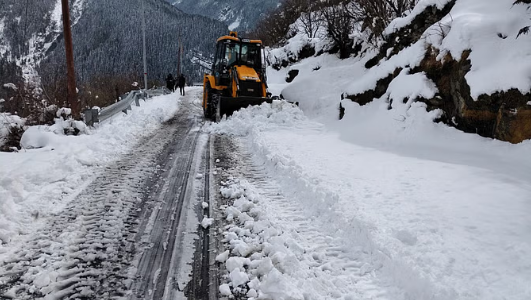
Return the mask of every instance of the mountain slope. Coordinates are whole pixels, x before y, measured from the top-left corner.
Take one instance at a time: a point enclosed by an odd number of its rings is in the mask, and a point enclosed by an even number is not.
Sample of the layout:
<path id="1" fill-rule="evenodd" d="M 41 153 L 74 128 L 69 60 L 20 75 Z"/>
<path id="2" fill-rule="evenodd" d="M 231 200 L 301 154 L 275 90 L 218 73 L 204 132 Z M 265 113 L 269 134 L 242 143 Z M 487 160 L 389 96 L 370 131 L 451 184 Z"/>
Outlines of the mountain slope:
<path id="1" fill-rule="evenodd" d="M 74 0 L 70 1 L 72 16 L 75 64 L 78 87 L 82 98 L 91 92 L 82 88 L 90 83 L 92 87 L 98 85 L 117 94 L 125 92 L 125 83 L 130 87 L 133 81 L 143 81 L 141 14 L 141 0 Z M 65 92 L 61 83 L 65 76 L 64 57 L 64 43 L 61 24 L 60 1 L 54 0 L 40 1 L 36 4 L 28 5 L 27 1 L 0 0 L 0 6 L 8 8 L 0 12 L 0 66 L 4 72 L 0 72 L 0 86 L 11 81 L 21 88 L 31 75 L 36 89 L 32 93 L 38 98 L 46 98 L 49 104 L 61 102 L 60 98 Z M 193 81 L 201 77 L 201 70 L 190 62 L 193 53 L 202 53 L 208 57 L 213 50 L 215 40 L 221 35 L 227 33 L 227 28 L 223 23 L 201 16 L 186 14 L 163 0 L 145 0 L 148 76 L 150 81 L 162 81 L 168 73 L 177 73 L 179 40 L 183 44 L 184 52 L 182 71 Z M 22 101 L 16 101 L 16 92 L 0 87 L 0 99 L 6 99 L 6 109 L 26 115 L 30 113 L 20 106 Z M 122 77 L 124 84 L 119 88 L 108 80 Z M 84 105 L 97 105 L 83 100 Z M 37 73 L 28 71 L 36 69 Z"/>
<path id="2" fill-rule="evenodd" d="M 212 17 L 227 24 L 231 30 L 247 31 L 253 28 L 260 17 L 280 4 L 280 0 L 222 0 L 203 0 L 199 1 L 185 0 L 166 0 L 175 6 L 187 13 Z"/>
<path id="3" fill-rule="evenodd" d="M 73 29 L 75 54 L 78 77 L 82 80 L 88 80 L 96 76 L 104 75 L 108 76 L 133 73 L 139 75 L 143 74 L 142 57 L 141 5 L 140 0 L 125 1 L 119 0 L 93 0 L 88 4 L 83 16 Z M 179 41 L 181 41 L 185 51 L 193 50 L 203 53 L 208 54 L 212 51 L 215 40 L 227 31 L 223 24 L 205 17 L 188 15 L 159 0 L 147 0 L 145 4 L 148 74 L 151 79 L 163 79 L 167 73 L 175 73 L 177 68 L 177 58 Z M 53 64 L 62 60 L 64 48 L 61 41 L 48 60 Z M 183 73 L 191 74 L 193 67 L 185 55 Z"/>

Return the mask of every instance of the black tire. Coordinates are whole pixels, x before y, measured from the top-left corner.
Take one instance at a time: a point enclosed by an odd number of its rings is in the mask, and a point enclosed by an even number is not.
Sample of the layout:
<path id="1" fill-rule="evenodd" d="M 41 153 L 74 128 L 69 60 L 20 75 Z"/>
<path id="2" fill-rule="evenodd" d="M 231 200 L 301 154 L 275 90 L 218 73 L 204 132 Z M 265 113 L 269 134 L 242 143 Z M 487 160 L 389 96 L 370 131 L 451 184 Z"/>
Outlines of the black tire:
<path id="1" fill-rule="evenodd" d="M 214 101 L 216 106 L 214 107 L 216 107 L 213 119 L 216 123 L 219 122 L 220 122 L 222 115 L 221 106 L 221 102 L 219 98 L 220 97 L 216 97 L 216 101 Z"/>
<path id="2" fill-rule="evenodd" d="M 204 104 L 203 105 L 204 117 L 207 119 L 212 119 L 214 116 L 214 112 L 212 102 L 212 89 L 210 85 L 211 84 L 207 82 L 205 87 L 204 90 L 203 101 L 206 101 L 206 108 Z"/>

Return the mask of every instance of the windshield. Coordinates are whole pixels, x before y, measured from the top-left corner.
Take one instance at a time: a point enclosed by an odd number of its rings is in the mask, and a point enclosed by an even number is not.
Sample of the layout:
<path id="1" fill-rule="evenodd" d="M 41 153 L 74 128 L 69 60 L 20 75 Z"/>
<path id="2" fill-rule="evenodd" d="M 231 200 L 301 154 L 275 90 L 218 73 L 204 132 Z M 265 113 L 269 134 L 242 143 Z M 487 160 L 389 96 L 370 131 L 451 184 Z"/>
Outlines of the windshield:
<path id="1" fill-rule="evenodd" d="M 258 44 L 240 43 L 225 43 L 225 53 L 224 58 L 228 66 L 235 64 L 244 65 L 255 68 L 261 68 L 261 48 Z"/>
<path id="2" fill-rule="evenodd" d="M 260 47 L 254 44 L 242 44 L 241 49 L 241 59 L 240 57 L 241 64 L 246 65 L 252 67 L 260 67 L 261 58 L 260 57 Z"/>

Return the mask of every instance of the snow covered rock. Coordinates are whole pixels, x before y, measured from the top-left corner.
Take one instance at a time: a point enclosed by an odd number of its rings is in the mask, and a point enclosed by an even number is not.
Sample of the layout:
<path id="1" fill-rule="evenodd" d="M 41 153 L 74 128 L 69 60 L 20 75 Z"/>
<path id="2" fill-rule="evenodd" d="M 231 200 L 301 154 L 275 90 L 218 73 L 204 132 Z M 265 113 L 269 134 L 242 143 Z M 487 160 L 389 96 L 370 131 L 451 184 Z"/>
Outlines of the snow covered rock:
<path id="1" fill-rule="evenodd" d="M 233 287 L 237 287 L 246 283 L 249 281 L 249 277 L 246 273 L 242 271 L 238 268 L 235 268 L 234 270 L 230 272 L 229 277 L 233 285 Z"/>
<path id="2" fill-rule="evenodd" d="M 51 146 L 54 140 L 56 140 L 56 135 L 52 132 L 46 131 L 42 129 L 37 126 L 32 126 L 27 129 L 22 136 L 20 144 L 23 148 L 30 149 L 42 148 L 44 147 Z"/>
<path id="3" fill-rule="evenodd" d="M 230 252 L 231 251 L 227 250 L 222 253 L 216 256 L 215 261 L 223 263 L 228 259 Z"/>
<path id="4" fill-rule="evenodd" d="M 526 103 L 530 97 L 531 83 L 528 79 L 531 66 L 531 54 L 521 50 L 531 48 L 531 39 L 523 36 L 518 37 L 519 30 L 528 25 L 529 15 L 525 5 L 513 5 L 512 1 L 456 0 L 434 1 L 426 0 L 420 2 L 409 16 L 395 20 L 385 31 L 387 35 L 377 54 L 364 65 L 369 69 L 362 78 L 353 82 L 346 90 L 345 97 L 363 106 L 374 100 L 389 102 L 388 109 L 394 109 L 398 100 L 406 102 L 421 101 L 425 103 L 427 111 L 442 110 L 442 114 L 436 119 L 464 131 L 515 143 L 531 138 L 531 110 Z M 412 76 L 423 73 L 435 93 L 405 95 L 406 99 L 394 99 L 393 95 L 400 89 L 418 89 L 413 77 L 409 80 L 404 80 L 404 69 Z M 348 109 L 341 112 L 341 116 L 349 113 Z"/>
<path id="5" fill-rule="evenodd" d="M 213 224 L 214 220 L 213 218 L 209 218 L 206 216 L 204 216 L 203 220 L 201 222 L 201 226 L 205 229 L 209 228 L 212 224 Z"/>
<path id="6" fill-rule="evenodd" d="M 219 288 L 220 294 L 223 296 L 231 296 L 232 294 L 232 293 L 228 284 L 221 284 Z"/>

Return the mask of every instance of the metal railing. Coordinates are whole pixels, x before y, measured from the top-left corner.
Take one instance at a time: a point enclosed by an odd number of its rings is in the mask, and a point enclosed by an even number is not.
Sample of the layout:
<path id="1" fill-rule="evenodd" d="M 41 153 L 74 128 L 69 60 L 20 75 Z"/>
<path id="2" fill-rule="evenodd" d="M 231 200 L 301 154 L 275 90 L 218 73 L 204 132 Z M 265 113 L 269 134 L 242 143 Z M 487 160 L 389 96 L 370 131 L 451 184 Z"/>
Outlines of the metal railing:
<path id="1" fill-rule="evenodd" d="M 120 96 L 121 100 L 115 103 L 100 110 L 98 109 L 87 109 L 83 111 L 84 115 L 84 121 L 86 125 L 92 126 L 96 123 L 102 122 L 121 112 L 127 114 L 127 110 L 131 110 L 131 106 L 134 101 L 136 106 L 140 106 L 140 100 L 145 100 L 157 96 L 168 94 L 169 90 L 164 87 L 161 88 L 152 89 L 145 91 L 147 90 L 134 90 L 125 94 L 121 98 Z"/>

